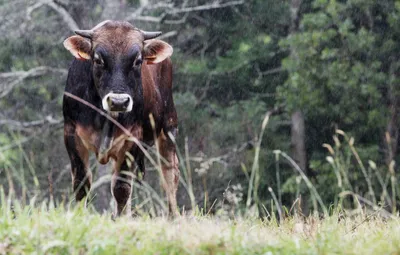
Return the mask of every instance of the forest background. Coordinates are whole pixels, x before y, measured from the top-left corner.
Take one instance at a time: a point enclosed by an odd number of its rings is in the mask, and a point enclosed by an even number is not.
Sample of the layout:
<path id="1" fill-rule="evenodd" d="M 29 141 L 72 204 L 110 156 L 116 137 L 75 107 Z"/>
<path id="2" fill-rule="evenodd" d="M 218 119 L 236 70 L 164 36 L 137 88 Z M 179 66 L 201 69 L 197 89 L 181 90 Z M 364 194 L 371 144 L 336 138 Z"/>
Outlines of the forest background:
<path id="1" fill-rule="evenodd" d="M 197 208 L 211 213 L 234 215 L 248 213 L 264 214 L 294 207 L 306 214 L 312 209 L 322 211 L 332 205 L 353 209 L 359 203 L 395 213 L 399 203 L 398 180 L 400 96 L 399 78 L 400 72 L 400 2 L 393 0 L 173 0 L 166 1 L 138 0 L 37 0 L 0 0 L 0 152 L 0 183 L 7 193 L 12 193 L 22 200 L 35 197 L 40 200 L 51 198 L 69 201 L 72 197 L 69 161 L 63 142 L 62 97 L 71 56 L 61 43 L 77 29 L 89 29 L 105 19 L 127 20 L 144 30 L 160 30 L 164 32 L 161 38 L 174 46 L 174 97 L 179 119 L 179 137 L 177 142 L 180 153 L 182 184 L 179 189 L 178 205 L 188 211 Z M 143 185 L 135 185 L 133 204 L 136 210 L 158 215 L 165 206 L 158 184 L 157 171 L 150 166 Z M 99 211 L 108 210 L 112 206 L 108 177 L 111 173 L 109 167 L 98 166 L 92 158 L 95 181 L 92 203 Z"/>

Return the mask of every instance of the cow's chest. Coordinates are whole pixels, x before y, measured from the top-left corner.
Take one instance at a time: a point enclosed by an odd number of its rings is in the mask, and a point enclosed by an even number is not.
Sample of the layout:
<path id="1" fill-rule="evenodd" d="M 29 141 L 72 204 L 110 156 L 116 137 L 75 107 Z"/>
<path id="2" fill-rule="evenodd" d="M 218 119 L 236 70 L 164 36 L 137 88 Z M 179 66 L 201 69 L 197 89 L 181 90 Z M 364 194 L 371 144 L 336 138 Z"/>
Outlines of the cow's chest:
<path id="1" fill-rule="evenodd" d="M 102 129 L 96 129 L 89 126 L 89 127 L 77 125 L 76 128 L 76 134 L 81 140 L 84 146 L 89 150 L 94 152 L 98 161 L 102 164 L 108 163 L 111 158 L 120 163 L 125 157 L 125 153 L 131 149 L 134 144 L 124 132 L 119 128 L 109 122 L 105 122 Z M 131 134 L 139 140 L 142 140 L 142 127 L 138 125 L 133 125 L 129 127 L 125 127 Z"/>

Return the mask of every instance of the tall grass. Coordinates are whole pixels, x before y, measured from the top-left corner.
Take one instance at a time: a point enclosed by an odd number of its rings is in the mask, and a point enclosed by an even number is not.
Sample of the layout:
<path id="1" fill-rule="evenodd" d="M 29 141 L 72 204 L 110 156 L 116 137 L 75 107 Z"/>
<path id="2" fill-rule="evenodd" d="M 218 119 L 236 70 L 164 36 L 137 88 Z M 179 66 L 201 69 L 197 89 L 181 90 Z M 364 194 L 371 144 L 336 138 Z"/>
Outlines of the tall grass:
<path id="1" fill-rule="evenodd" d="M 260 165 L 262 142 L 265 135 L 269 136 L 268 125 L 272 112 L 268 112 L 263 119 L 260 131 L 255 143 L 253 160 L 250 173 L 248 175 L 246 166 L 242 165 L 248 181 L 245 203 L 239 205 L 238 208 L 244 208 L 245 215 L 255 217 L 271 217 L 275 219 L 276 213 L 281 221 L 292 212 L 282 205 L 281 172 L 280 165 L 282 161 L 290 165 L 296 178 L 297 192 L 293 199 L 292 209 L 296 203 L 298 208 L 295 212 L 301 211 L 301 196 L 304 191 L 300 191 L 300 186 L 304 184 L 307 188 L 314 214 L 328 216 L 331 207 L 338 208 L 362 210 L 366 207 L 373 211 L 379 210 L 386 214 L 397 213 L 396 188 L 397 183 L 395 174 L 394 161 L 385 167 L 377 167 L 375 163 L 361 158 L 354 144 L 354 138 L 350 137 L 342 130 L 337 130 L 333 137 L 334 145 L 324 144 L 328 152 L 326 162 L 330 165 L 337 180 L 335 187 L 341 191 L 336 196 L 340 200 L 335 204 L 320 195 L 316 181 L 309 178 L 293 159 L 285 151 L 271 149 L 269 153 L 275 155 L 276 181 L 277 185 L 275 191 L 271 185 L 267 186 L 270 197 L 265 199 L 266 195 L 260 196 L 261 179 L 263 175 Z M 207 180 L 203 174 L 201 178 L 204 192 L 204 201 L 196 200 L 193 182 L 193 159 L 190 155 L 186 138 L 183 149 L 179 147 L 172 135 L 166 133 L 175 144 L 180 164 L 181 177 L 179 182 L 187 194 L 190 204 L 190 208 L 185 208 L 185 213 L 192 213 L 201 212 L 205 214 L 209 213 L 211 208 L 216 205 L 216 200 L 209 206 L 208 202 Z M 28 192 L 27 178 L 25 169 L 28 169 L 29 177 L 33 182 L 34 190 L 39 191 L 41 188 L 32 163 L 20 143 L 16 145 L 21 162 L 19 168 L 0 152 L 0 159 L 6 167 L 7 182 L 9 188 L 8 193 L 13 194 L 16 181 L 22 188 L 22 199 L 25 200 Z M 133 186 L 134 211 L 141 215 L 149 214 L 153 217 L 165 213 L 167 207 L 164 196 L 145 182 L 139 184 L 135 182 Z M 162 187 L 163 179 L 161 165 L 167 161 L 159 155 L 157 144 L 154 149 L 143 144 L 134 137 L 128 138 L 144 150 L 145 156 L 151 165 L 157 171 Z M 196 159 L 205 173 L 212 170 L 210 166 L 214 162 L 218 161 L 221 157 Z M 106 175 L 93 183 L 93 192 L 104 183 L 111 181 L 111 175 Z M 361 184 L 358 178 L 356 183 L 349 171 L 360 171 L 365 182 Z M 42 199 L 49 196 L 37 194 L 29 194 Z M 367 192 L 361 187 L 365 184 Z M 15 135 L 15 140 L 18 141 L 18 135 Z M 386 173 L 381 171 L 386 168 Z M 129 132 L 120 127 L 128 134 Z"/>
<path id="2" fill-rule="evenodd" d="M 328 151 L 327 161 L 332 167 L 337 179 L 337 186 L 342 190 L 338 197 L 342 198 L 339 205 L 344 208 L 348 207 L 348 203 L 344 202 L 344 198 L 350 194 L 353 199 L 353 207 L 360 211 L 365 205 L 368 209 L 379 210 L 386 215 L 390 215 L 389 211 L 394 214 L 396 213 L 396 182 L 394 176 L 394 160 L 387 166 L 377 167 L 376 163 L 370 160 L 367 161 L 368 168 L 361 158 L 356 148 L 353 137 L 349 137 L 343 130 L 337 130 L 333 138 L 335 143 L 334 146 L 327 144 L 323 145 Z M 352 180 L 353 171 L 359 170 L 364 178 L 365 182 L 363 183 L 358 180 Z M 363 186 L 367 187 L 366 192 L 361 191 Z M 389 187 L 390 185 L 392 197 L 390 197 Z M 356 164 L 352 164 L 355 160 Z"/>
<path id="3" fill-rule="evenodd" d="M 167 210 L 166 202 L 164 196 L 146 182 L 133 183 L 134 212 L 140 217 L 131 219 L 123 217 L 112 222 L 110 212 L 100 215 L 95 211 L 90 198 L 87 208 L 81 203 L 74 203 L 73 199 L 55 200 L 38 192 L 28 193 L 30 182 L 37 192 L 41 186 L 32 163 L 21 145 L 15 147 L 19 156 L 17 165 L 0 153 L 0 159 L 5 166 L 8 190 L 0 185 L 0 254 L 173 254 L 398 254 L 400 250 L 400 234 L 399 219 L 397 215 L 397 192 L 394 160 L 387 166 L 378 166 L 375 162 L 361 157 L 356 148 L 354 139 L 341 130 L 337 130 L 333 137 L 334 145 L 324 144 L 328 154 L 326 159 L 336 180 L 331 186 L 338 189 L 337 202 L 327 204 L 323 197 L 318 191 L 318 183 L 308 177 L 305 173 L 287 153 L 279 150 L 270 150 L 275 157 L 276 177 L 276 190 L 270 184 L 267 189 L 271 198 L 263 199 L 259 195 L 262 175 L 260 161 L 263 136 L 268 135 L 269 113 L 264 118 L 254 151 L 254 157 L 250 173 L 247 177 L 248 182 L 247 199 L 240 207 L 246 208 L 244 215 L 235 210 L 233 217 L 216 217 L 209 214 L 210 210 L 216 203 L 208 205 L 206 196 L 203 201 L 196 200 L 193 182 L 193 161 L 197 162 L 207 171 L 212 171 L 211 164 L 221 158 L 191 158 L 186 139 L 183 151 L 177 144 L 177 151 L 182 175 L 181 184 L 189 198 L 191 209 L 181 209 L 182 216 L 172 221 L 163 216 Z M 283 162 L 290 165 L 296 176 L 297 193 L 289 210 L 282 203 L 281 166 Z M 161 163 L 165 161 L 154 148 L 147 148 L 146 156 L 161 178 Z M 313 204 L 313 210 L 309 217 L 301 214 L 301 196 L 305 191 Z M 92 193 L 104 183 L 109 183 L 112 175 L 106 175 L 93 182 Z M 355 180 L 353 176 L 356 171 L 364 178 Z M 21 194 L 16 194 L 16 186 L 20 187 Z M 307 189 L 304 191 L 299 187 L 304 184 Z M 207 183 L 203 183 L 204 189 L 207 193 Z"/>
<path id="4" fill-rule="evenodd" d="M 309 191 L 309 195 L 314 209 L 313 213 L 317 215 L 321 213 L 326 217 L 333 211 L 328 208 L 336 208 L 349 209 L 348 214 L 354 209 L 359 212 L 367 211 L 371 213 L 378 213 L 383 216 L 392 218 L 396 215 L 397 209 L 396 190 L 397 180 L 395 174 L 395 162 L 393 161 L 387 166 L 382 166 L 378 168 L 375 162 L 361 158 L 355 145 L 355 139 L 347 135 L 343 130 L 337 129 L 333 137 L 334 145 L 327 144 L 323 144 L 329 154 L 326 158 L 326 162 L 331 165 L 333 171 L 337 179 L 336 185 L 333 184 L 332 188 L 338 188 L 342 191 L 336 195 L 339 199 L 337 203 L 334 203 L 334 198 L 326 205 L 318 190 L 317 184 L 308 177 L 305 173 L 291 157 L 287 153 L 280 150 L 273 150 L 275 157 L 276 180 L 278 191 L 278 198 L 272 188 L 268 186 L 268 190 L 271 196 L 271 202 L 259 200 L 258 188 L 260 184 L 260 168 L 259 164 L 260 158 L 260 149 L 263 136 L 266 132 L 268 122 L 271 114 L 267 113 L 261 126 L 261 130 L 256 143 L 252 169 L 249 181 L 246 204 L 246 209 L 250 210 L 252 204 L 258 208 L 262 207 L 266 210 L 270 209 L 278 213 L 280 220 L 284 217 L 283 213 L 284 209 L 281 202 L 282 193 L 280 175 L 280 164 L 281 158 L 287 161 L 298 175 L 296 179 L 298 187 L 304 182 Z M 359 170 L 365 180 L 364 184 L 360 178 L 354 179 L 355 172 L 349 172 Z M 301 200 L 299 187 L 293 205 Z M 349 203 L 345 200 L 348 196 L 352 197 L 353 204 L 349 208 Z M 256 215 L 261 216 L 260 211 L 256 210 Z M 365 186 L 367 187 L 366 192 L 363 191 Z M 267 207 L 268 204 L 275 205 Z M 376 198 L 380 198 L 379 202 Z"/>

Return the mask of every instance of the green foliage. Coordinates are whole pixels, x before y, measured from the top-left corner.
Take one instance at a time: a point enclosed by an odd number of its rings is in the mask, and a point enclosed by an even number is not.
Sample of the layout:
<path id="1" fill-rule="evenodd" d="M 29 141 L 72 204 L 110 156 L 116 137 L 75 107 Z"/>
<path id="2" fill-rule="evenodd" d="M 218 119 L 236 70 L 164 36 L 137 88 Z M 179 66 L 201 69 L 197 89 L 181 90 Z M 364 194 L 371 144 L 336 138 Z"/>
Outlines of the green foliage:
<path id="1" fill-rule="evenodd" d="M 387 107 L 389 100 L 387 92 L 391 83 L 392 73 L 389 67 L 395 60 L 387 57 L 396 53 L 393 38 L 396 33 L 392 27 L 398 14 L 393 1 L 335 1 L 314 1 L 311 9 L 301 19 L 299 32 L 292 35 L 281 41 L 281 46 L 291 51 L 291 55 L 282 62 L 283 67 L 288 71 L 289 77 L 285 84 L 277 89 L 280 101 L 286 105 L 289 112 L 300 108 L 305 114 L 308 127 L 315 127 L 316 135 L 319 139 L 308 145 L 314 152 L 323 142 L 328 141 L 334 126 L 351 131 L 361 143 L 363 147 L 371 152 L 370 156 L 377 157 L 376 144 L 380 143 L 389 117 Z"/>

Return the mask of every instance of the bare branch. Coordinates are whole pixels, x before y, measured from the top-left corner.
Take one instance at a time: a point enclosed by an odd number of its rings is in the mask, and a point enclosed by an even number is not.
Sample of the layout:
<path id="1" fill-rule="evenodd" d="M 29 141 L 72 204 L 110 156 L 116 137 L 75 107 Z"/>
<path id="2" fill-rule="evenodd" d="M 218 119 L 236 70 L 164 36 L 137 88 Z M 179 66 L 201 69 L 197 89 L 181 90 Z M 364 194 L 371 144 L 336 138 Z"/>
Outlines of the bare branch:
<path id="1" fill-rule="evenodd" d="M 27 8 L 27 16 L 30 21 L 31 17 L 31 13 L 35 10 L 45 5 L 49 6 L 51 8 L 59 14 L 60 14 L 64 21 L 72 31 L 79 29 L 78 25 L 72 17 L 65 8 L 54 1 L 52 0 L 42 0 L 31 6 Z"/>
<path id="2" fill-rule="evenodd" d="M 240 0 L 238 1 L 232 1 L 224 3 L 220 3 L 217 1 L 216 1 L 211 4 L 202 5 L 198 6 L 182 8 L 178 9 L 174 9 L 171 11 L 169 11 L 166 13 L 171 14 L 185 13 L 189 12 L 200 11 L 216 9 L 225 8 L 231 6 L 239 5 L 244 4 L 244 0 Z"/>
<path id="3" fill-rule="evenodd" d="M 165 16 L 165 14 L 164 14 L 159 17 L 147 16 L 142 16 L 140 15 L 132 17 L 133 15 L 129 18 L 127 20 L 144 21 L 146 22 L 161 23 L 162 19 L 163 20 Z"/>
<path id="4" fill-rule="evenodd" d="M 257 72 L 259 76 L 259 78 L 260 78 L 264 76 L 283 72 L 286 71 L 281 67 L 274 68 L 264 71 L 261 70 L 258 63 L 255 63 L 254 67 Z"/>
<path id="5" fill-rule="evenodd" d="M 187 18 L 189 15 L 189 13 L 185 13 L 183 17 L 181 19 L 177 20 L 165 20 L 164 23 L 167 24 L 174 24 L 172 25 L 182 24 L 186 22 Z"/>
<path id="6" fill-rule="evenodd" d="M 33 127 L 42 126 L 46 124 L 55 125 L 62 123 L 64 121 L 61 119 L 54 119 L 53 116 L 49 115 L 44 118 L 39 120 L 23 122 L 24 121 L 8 120 L 0 120 L 0 126 L 5 125 L 7 125 L 13 127 L 13 129 L 17 129 L 20 130 Z"/>
<path id="7" fill-rule="evenodd" d="M 79 27 L 75 21 L 72 17 L 67 11 L 66 9 L 65 9 L 61 6 L 57 4 L 53 1 L 48 1 L 50 2 L 46 4 L 61 15 L 63 19 L 72 31 L 79 29 Z"/>
<path id="8" fill-rule="evenodd" d="M 161 2 L 161 3 L 153 5 L 149 5 L 149 4 L 142 6 L 135 10 L 132 14 L 124 19 L 128 21 L 132 20 L 139 21 L 143 21 L 157 23 L 161 23 L 161 22 L 164 18 L 166 14 L 166 13 L 161 14 L 159 17 L 156 17 L 143 15 L 143 13 L 147 11 L 154 10 L 162 8 L 172 8 L 173 6 L 172 4 L 168 4 Z"/>
<path id="9" fill-rule="evenodd" d="M 63 74 L 67 74 L 67 69 L 48 67 L 50 66 L 38 66 L 40 67 L 36 67 L 27 71 L 18 71 L 10 72 L 0 73 L 0 78 L 4 78 L 17 77 L 25 75 L 32 76 L 30 77 L 39 76 L 49 72 L 58 72 Z"/>
<path id="10" fill-rule="evenodd" d="M 40 1 L 31 6 L 27 7 L 26 12 L 26 14 L 29 21 L 31 18 L 31 16 L 32 12 L 44 5 L 45 5 L 45 1 Z"/>
<path id="11" fill-rule="evenodd" d="M 41 66 L 34 68 L 27 71 L 19 71 L 3 73 L 0 73 L 0 82 L 2 78 L 6 80 L 6 82 L 1 82 L 0 85 L 0 98 L 4 97 L 17 85 L 23 81 L 28 78 L 32 78 L 42 76 L 46 74 L 47 73 L 52 72 L 61 73 L 62 75 L 66 75 L 68 70 L 64 69 L 54 68 L 46 66 Z"/>
<path id="12" fill-rule="evenodd" d="M 239 0 L 237 1 L 231 1 L 223 3 L 219 2 L 220 1 L 215 1 L 211 3 L 197 6 L 190 7 L 186 7 L 186 2 L 180 7 L 173 7 L 173 4 L 165 3 L 162 2 L 158 4 L 154 5 L 148 5 L 142 6 L 126 18 L 126 20 L 130 20 L 143 21 L 157 23 L 176 24 L 180 24 L 186 22 L 187 14 L 191 12 L 202 11 L 217 9 L 244 4 L 244 0 Z M 164 13 L 163 13 L 158 17 L 149 16 L 143 14 L 148 11 L 155 10 L 158 9 L 165 9 Z M 178 20 L 165 20 L 166 15 L 174 15 L 181 14 L 185 12 L 185 16 Z"/>
<path id="13" fill-rule="evenodd" d="M 172 37 L 177 35 L 178 33 L 175 29 L 174 31 L 170 31 L 166 33 L 161 35 L 162 36 L 160 36 L 157 38 L 161 40 Z"/>

